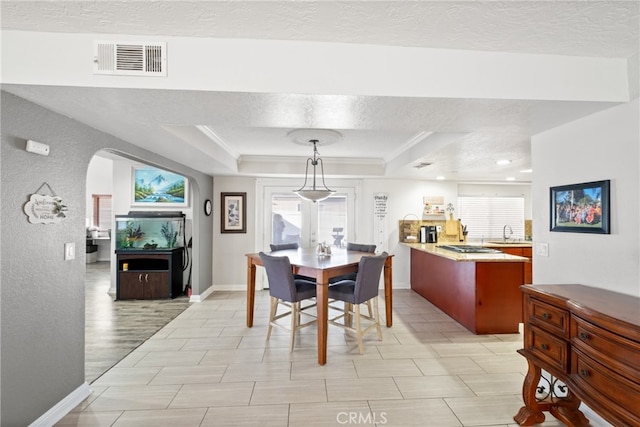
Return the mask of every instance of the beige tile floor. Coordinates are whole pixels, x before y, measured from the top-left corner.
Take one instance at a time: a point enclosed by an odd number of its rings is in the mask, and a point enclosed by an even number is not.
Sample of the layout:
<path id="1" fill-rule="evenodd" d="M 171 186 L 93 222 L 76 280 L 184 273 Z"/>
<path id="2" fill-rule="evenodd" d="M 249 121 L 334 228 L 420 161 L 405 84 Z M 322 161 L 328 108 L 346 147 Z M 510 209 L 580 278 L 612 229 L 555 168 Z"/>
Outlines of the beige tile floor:
<path id="1" fill-rule="evenodd" d="M 268 292 L 259 290 L 256 297 L 255 326 L 245 328 L 245 294 L 241 292 L 215 292 L 204 302 L 193 304 L 149 339 L 91 384 L 92 395 L 59 422 L 56 426 L 291 426 L 342 426 L 346 425 L 379 426 L 516 426 L 512 418 L 522 405 L 521 387 L 526 369 L 525 360 L 515 352 L 521 345 L 521 334 L 477 336 L 469 332 L 411 290 L 395 290 L 394 295 L 394 324 L 392 328 L 383 327 L 383 342 L 371 334 L 365 342 L 365 354 L 359 355 L 355 341 L 338 328 L 330 327 L 328 341 L 328 364 L 320 367 L 316 362 L 316 335 L 313 327 L 300 331 L 293 354 L 288 352 L 288 333 L 276 328 L 267 343 Z M 544 427 L 556 427 L 562 424 L 549 417 Z"/>

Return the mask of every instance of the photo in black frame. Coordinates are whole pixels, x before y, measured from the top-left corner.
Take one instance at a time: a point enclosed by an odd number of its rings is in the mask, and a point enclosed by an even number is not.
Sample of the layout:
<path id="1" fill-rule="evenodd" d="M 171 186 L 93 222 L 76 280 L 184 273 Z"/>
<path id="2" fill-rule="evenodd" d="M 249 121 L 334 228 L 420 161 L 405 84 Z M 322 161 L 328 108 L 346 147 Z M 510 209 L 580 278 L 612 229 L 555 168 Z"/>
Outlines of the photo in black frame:
<path id="1" fill-rule="evenodd" d="M 605 180 L 576 184 L 550 187 L 550 231 L 559 232 L 610 234 L 610 180 Z"/>

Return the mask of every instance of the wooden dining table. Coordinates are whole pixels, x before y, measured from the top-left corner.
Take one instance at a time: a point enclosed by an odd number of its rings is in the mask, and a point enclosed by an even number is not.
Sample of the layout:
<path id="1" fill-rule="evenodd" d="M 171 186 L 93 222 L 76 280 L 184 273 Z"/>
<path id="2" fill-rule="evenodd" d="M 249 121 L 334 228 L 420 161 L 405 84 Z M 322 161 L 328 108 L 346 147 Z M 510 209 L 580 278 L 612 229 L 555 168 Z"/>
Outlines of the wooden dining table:
<path id="1" fill-rule="evenodd" d="M 294 273 L 315 278 L 317 290 L 316 300 L 317 306 L 317 319 L 318 363 L 322 365 L 326 364 L 327 356 L 328 308 L 328 287 L 330 278 L 349 273 L 357 272 L 359 261 L 364 256 L 369 256 L 373 255 L 367 252 L 349 251 L 340 248 L 334 249 L 331 255 L 318 255 L 314 248 L 298 248 L 300 249 L 282 250 L 269 254 L 289 257 Z M 246 254 L 247 260 L 247 304 L 246 323 L 247 327 L 252 327 L 254 314 L 256 266 L 263 266 L 262 261 L 258 253 Z M 387 327 L 392 327 L 392 255 L 389 255 L 384 264 L 384 287 L 386 322 Z"/>

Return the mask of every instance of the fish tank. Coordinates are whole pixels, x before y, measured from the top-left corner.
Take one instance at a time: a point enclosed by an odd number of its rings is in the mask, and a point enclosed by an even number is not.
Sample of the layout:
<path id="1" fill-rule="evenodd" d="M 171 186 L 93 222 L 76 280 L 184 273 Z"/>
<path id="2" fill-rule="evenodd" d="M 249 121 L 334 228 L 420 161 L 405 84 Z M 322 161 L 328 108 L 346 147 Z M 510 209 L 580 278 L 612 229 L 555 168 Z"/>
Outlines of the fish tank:
<path id="1" fill-rule="evenodd" d="M 185 215 L 181 212 L 164 212 L 142 211 L 136 212 L 132 211 L 125 215 L 115 215 L 115 242 L 117 250 L 170 250 L 184 247 L 185 225 Z"/>

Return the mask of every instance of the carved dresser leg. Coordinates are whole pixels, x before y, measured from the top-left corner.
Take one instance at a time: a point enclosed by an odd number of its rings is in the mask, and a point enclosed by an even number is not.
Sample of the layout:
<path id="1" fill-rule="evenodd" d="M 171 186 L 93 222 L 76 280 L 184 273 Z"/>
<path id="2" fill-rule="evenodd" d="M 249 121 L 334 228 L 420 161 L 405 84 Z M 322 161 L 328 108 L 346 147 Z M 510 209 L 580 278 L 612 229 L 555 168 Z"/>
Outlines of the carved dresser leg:
<path id="1" fill-rule="evenodd" d="M 527 358 L 528 368 L 527 374 L 523 383 L 523 400 L 525 404 L 513 418 L 520 426 L 528 426 L 544 422 L 545 416 L 542 410 L 548 410 L 548 408 L 543 408 L 540 406 L 549 406 L 546 404 L 541 405 L 536 398 L 536 392 L 541 376 L 541 369 L 535 365 Z"/>

